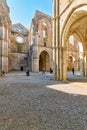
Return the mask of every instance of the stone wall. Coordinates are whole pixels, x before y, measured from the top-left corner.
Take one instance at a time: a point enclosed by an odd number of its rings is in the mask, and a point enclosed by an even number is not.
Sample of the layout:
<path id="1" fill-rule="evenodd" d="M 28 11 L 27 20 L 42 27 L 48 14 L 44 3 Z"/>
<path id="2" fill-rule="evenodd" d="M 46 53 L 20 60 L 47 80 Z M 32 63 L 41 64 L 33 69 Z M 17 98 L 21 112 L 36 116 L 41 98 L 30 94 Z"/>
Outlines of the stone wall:
<path id="1" fill-rule="evenodd" d="M 1 74 L 2 70 L 5 70 L 5 72 L 8 72 L 8 51 L 9 37 L 10 33 L 9 33 L 11 25 L 11 21 L 9 15 L 9 9 L 5 0 L 2 1 L 2 0 L 0 2 L 0 72 Z"/>
<path id="2" fill-rule="evenodd" d="M 44 12 L 36 11 L 34 16 L 32 20 L 31 26 L 29 30 L 29 44 L 31 48 L 32 46 L 32 53 L 31 57 L 32 61 L 32 71 L 37 72 L 39 72 L 41 70 L 40 67 L 41 69 L 40 64 L 42 64 L 38 62 L 40 62 L 40 54 L 45 51 L 49 56 L 50 61 L 48 62 L 50 63 L 47 63 L 48 61 L 45 62 L 46 66 L 48 65 L 49 66 L 45 68 L 49 68 L 48 70 L 50 69 L 51 63 L 52 55 L 51 51 L 52 53 L 52 18 L 46 14 L 42 13 Z"/>

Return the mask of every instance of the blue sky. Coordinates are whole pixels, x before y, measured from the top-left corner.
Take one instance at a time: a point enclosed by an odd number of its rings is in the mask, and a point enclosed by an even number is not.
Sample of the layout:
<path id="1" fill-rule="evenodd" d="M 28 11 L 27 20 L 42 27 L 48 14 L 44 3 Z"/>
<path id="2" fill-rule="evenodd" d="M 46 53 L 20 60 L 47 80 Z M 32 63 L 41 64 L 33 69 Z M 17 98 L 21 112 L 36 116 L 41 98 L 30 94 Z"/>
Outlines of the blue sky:
<path id="1" fill-rule="evenodd" d="M 24 25 L 25 27 L 29 28 L 31 21 L 31 20 L 33 17 L 36 10 L 42 11 L 43 12 L 51 16 L 52 16 L 52 0 L 7 0 L 7 3 L 10 9 L 10 17 L 13 24 L 16 23 L 20 23 Z"/>

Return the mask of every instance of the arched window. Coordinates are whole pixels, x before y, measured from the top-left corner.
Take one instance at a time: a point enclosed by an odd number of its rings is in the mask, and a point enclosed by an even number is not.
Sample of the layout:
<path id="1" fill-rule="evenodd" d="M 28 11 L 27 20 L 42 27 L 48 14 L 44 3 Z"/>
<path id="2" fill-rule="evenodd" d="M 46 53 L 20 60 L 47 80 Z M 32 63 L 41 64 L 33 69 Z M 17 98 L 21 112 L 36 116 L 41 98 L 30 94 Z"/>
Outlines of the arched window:
<path id="1" fill-rule="evenodd" d="M 47 38 L 47 30 L 45 28 L 43 31 L 43 38 Z"/>

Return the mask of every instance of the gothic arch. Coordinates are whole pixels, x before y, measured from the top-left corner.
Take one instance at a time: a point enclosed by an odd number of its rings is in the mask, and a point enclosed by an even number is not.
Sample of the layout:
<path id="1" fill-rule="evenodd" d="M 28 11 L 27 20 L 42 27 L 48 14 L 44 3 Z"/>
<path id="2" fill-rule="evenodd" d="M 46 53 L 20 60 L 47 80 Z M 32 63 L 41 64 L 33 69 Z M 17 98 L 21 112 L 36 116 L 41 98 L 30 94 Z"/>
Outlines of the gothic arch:
<path id="1" fill-rule="evenodd" d="M 62 44 L 63 42 L 62 46 L 65 47 L 66 47 L 66 42 L 67 44 L 70 35 L 72 35 L 76 36 L 78 40 L 82 43 L 83 47 L 83 51 L 84 53 L 87 49 L 86 45 L 87 46 L 86 42 L 87 40 L 87 35 L 86 37 L 87 33 L 87 26 L 86 28 L 87 24 L 86 26 L 87 22 L 87 10 L 80 10 L 81 8 L 80 4 L 79 6 L 78 6 L 73 9 L 72 9 L 70 13 L 65 21 L 61 35 L 62 35 L 61 40 L 62 38 Z M 85 69 L 82 63 L 79 65 L 82 66 L 82 70 L 84 73 L 84 69 Z M 84 62 L 84 58 L 82 62 L 85 64 Z M 87 9 L 87 6 L 86 7 Z"/>
<path id="2" fill-rule="evenodd" d="M 42 71 L 44 67 L 45 71 L 49 71 L 50 67 L 50 57 L 49 53 L 46 53 L 48 52 L 44 50 L 40 53 L 39 58 L 39 71 Z"/>
<path id="3" fill-rule="evenodd" d="M 68 63 L 67 70 L 72 70 L 72 69 L 74 65 L 74 58 L 75 60 L 74 56 L 70 55 L 68 57 Z"/>
<path id="4" fill-rule="evenodd" d="M 78 16 L 76 17 L 78 18 L 80 12 L 82 12 L 82 17 L 85 16 L 83 17 L 87 17 L 87 10 L 86 12 L 84 8 L 84 10 L 79 10 L 81 9 L 83 9 L 81 8 L 87 6 L 87 4 L 81 4 L 77 6 L 76 6 L 73 8 L 72 9 L 68 15 L 63 25 L 62 32 L 61 30 L 61 35 L 62 47 L 66 42 L 67 38 L 68 40 L 69 35 L 73 34 L 72 33 L 77 35 L 77 37 L 78 35 L 80 39 L 84 44 L 84 42 L 83 38 L 79 32 L 80 31 L 76 32 L 78 31 L 74 29 L 72 32 L 69 32 L 70 31 L 70 27 L 73 23 L 74 24 L 75 22 L 78 21 L 78 19 L 76 19 L 76 21 L 75 20 L 74 23 L 73 22 L 73 20 L 72 20 L 75 16 L 76 15 Z M 67 36 L 65 36 L 67 31 L 68 35 L 67 33 Z M 87 7 L 86 7 L 86 8 L 87 8 Z"/>
<path id="5" fill-rule="evenodd" d="M 48 53 L 50 58 L 51 58 L 51 52 L 47 49 L 40 49 L 38 54 L 40 57 L 40 54 L 44 51 Z"/>

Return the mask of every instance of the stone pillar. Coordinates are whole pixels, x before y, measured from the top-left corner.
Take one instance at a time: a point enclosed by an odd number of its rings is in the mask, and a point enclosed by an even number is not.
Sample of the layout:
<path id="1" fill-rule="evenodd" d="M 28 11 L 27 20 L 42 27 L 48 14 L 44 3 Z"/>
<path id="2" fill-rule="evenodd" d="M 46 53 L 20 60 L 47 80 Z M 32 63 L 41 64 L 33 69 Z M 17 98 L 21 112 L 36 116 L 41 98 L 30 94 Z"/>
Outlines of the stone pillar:
<path id="1" fill-rule="evenodd" d="M 86 54 L 86 78 L 87 76 L 87 52 Z"/>
<path id="2" fill-rule="evenodd" d="M 59 45 L 59 30 L 58 23 L 59 25 L 58 16 L 58 0 L 56 0 L 56 77 L 57 75 L 56 79 L 59 80 L 59 72 L 60 74 L 59 69 L 59 47 L 58 49 Z"/>
<path id="3" fill-rule="evenodd" d="M 54 9 L 53 24 L 53 32 L 54 30 L 53 35 L 53 44 L 54 50 L 53 48 L 54 62 L 54 79 L 57 80 L 62 80 L 63 76 L 62 78 L 62 52 L 61 54 L 62 48 L 60 38 L 60 15 L 59 17 L 60 11 L 60 7 L 59 9 L 60 5 L 59 6 L 60 1 L 59 0 L 55 0 L 53 1 L 54 3 Z"/>
<path id="4" fill-rule="evenodd" d="M 87 77 L 87 53 L 85 49 L 84 54 L 84 63 L 83 66 L 84 64 L 83 76 Z"/>
<path id="5" fill-rule="evenodd" d="M 39 72 L 39 60 L 40 59 L 36 58 L 33 60 L 32 67 L 33 72 Z"/>
<path id="6" fill-rule="evenodd" d="M 54 79 L 57 80 L 57 76 L 56 69 L 57 71 L 56 60 L 56 17 L 55 19 L 56 15 L 56 0 L 53 0 L 53 10 L 54 8 L 53 13 L 53 46 L 52 44 L 53 50 L 53 55 L 54 69 Z"/>
<path id="7" fill-rule="evenodd" d="M 8 29 L 5 25 L 3 28 L 3 36 L 2 49 L 2 70 L 6 70 L 4 71 L 8 72 L 8 35 L 7 31 L 8 33 Z"/>
<path id="8" fill-rule="evenodd" d="M 81 57 L 80 62 L 80 73 L 82 77 L 83 75 L 83 59 Z"/>
<path id="9" fill-rule="evenodd" d="M 83 76 L 85 76 L 85 55 L 83 53 Z"/>
<path id="10" fill-rule="evenodd" d="M 35 72 L 39 72 L 39 60 L 38 53 L 39 49 L 38 51 L 38 45 L 36 45 L 33 47 L 33 51 L 32 64 L 32 71 Z"/>
<path id="11" fill-rule="evenodd" d="M 57 47 L 56 52 L 56 57 L 57 57 L 56 61 L 57 67 L 56 71 L 57 75 L 57 80 L 62 80 L 62 49 L 60 37 L 60 15 L 59 17 L 60 13 L 60 4 L 59 6 L 60 2 L 59 0 L 56 0 L 56 49 Z"/>
<path id="12" fill-rule="evenodd" d="M 62 53 L 63 58 L 62 56 L 63 61 L 63 65 L 62 63 L 63 69 L 63 81 L 66 81 L 66 48 L 64 46 L 63 51 L 63 55 Z"/>
<path id="13" fill-rule="evenodd" d="M 0 27 L 0 34 L 3 34 L 1 35 L 0 36 L 0 72 L 3 70 L 5 70 L 5 72 L 8 72 L 8 47 L 7 34 L 7 28 L 3 25 L 1 26 Z"/>

